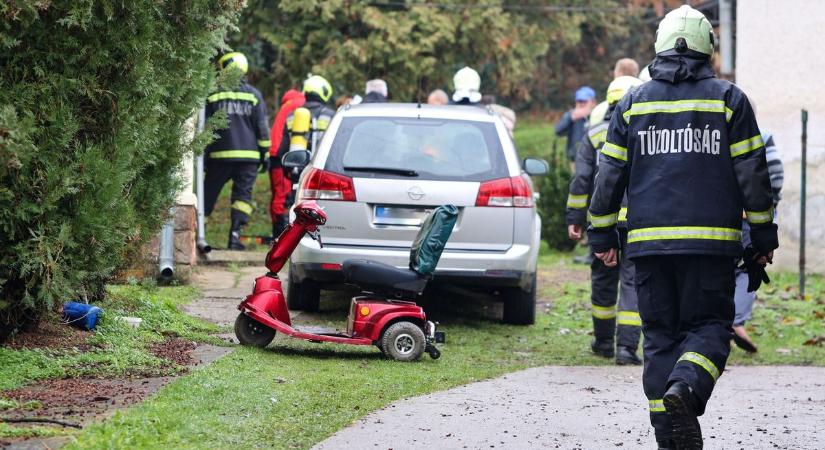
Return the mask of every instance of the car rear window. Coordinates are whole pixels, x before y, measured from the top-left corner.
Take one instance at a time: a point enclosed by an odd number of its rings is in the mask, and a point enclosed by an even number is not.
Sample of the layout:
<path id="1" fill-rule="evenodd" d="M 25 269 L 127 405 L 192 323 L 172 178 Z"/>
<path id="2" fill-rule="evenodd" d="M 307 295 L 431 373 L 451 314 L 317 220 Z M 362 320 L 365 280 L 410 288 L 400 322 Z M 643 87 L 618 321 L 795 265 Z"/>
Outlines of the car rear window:
<path id="1" fill-rule="evenodd" d="M 325 170 L 363 178 L 410 178 L 387 170 L 379 171 L 359 170 L 364 168 L 398 169 L 402 171 L 415 171 L 420 179 L 464 181 L 484 181 L 508 176 L 508 171 L 494 123 L 446 119 L 431 119 L 376 117 L 351 117 L 343 119 L 333 142 L 326 164 Z M 360 168 L 350 171 L 346 168 Z"/>

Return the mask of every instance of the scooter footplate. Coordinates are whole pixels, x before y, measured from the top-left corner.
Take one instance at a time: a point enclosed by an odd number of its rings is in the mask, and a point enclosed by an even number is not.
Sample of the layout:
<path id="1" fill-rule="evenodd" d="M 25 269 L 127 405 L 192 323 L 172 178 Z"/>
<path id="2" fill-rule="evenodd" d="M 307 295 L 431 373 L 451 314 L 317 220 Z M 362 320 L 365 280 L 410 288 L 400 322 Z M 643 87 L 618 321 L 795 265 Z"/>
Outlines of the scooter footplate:
<path id="1" fill-rule="evenodd" d="M 315 326 L 308 326 L 304 325 L 306 326 L 295 327 L 296 331 L 304 333 L 316 334 L 317 335 L 332 336 L 348 338 L 352 337 L 339 330 Z"/>

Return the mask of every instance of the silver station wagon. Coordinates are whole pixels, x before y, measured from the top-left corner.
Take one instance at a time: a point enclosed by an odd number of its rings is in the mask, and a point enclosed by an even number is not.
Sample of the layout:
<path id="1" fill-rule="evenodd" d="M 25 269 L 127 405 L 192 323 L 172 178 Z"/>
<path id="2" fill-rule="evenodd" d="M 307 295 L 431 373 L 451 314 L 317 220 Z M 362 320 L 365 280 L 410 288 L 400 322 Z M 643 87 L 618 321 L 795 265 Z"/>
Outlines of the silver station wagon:
<path id="1" fill-rule="evenodd" d="M 437 267 L 432 283 L 492 291 L 503 300 L 504 322 L 516 324 L 532 324 L 535 319 L 536 276 L 541 224 L 536 210 L 533 186 L 529 176 L 547 174 L 547 162 L 532 158 L 520 159 L 507 130 L 497 115 L 485 108 L 470 106 L 438 106 L 384 103 L 359 105 L 341 108 L 335 116 L 312 158 L 302 171 L 295 201 L 315 199 L 325 210 L 329 220 L 321 229 L 323 245 L 306 237 L 291 256 L 288 285 L 288 304 L 291 309 L 313 310 L 318 308 L 321 289 L 332 289 L 343 282 L 342 262 L 353 258 L 374 260 L 399 267 L 407 267 L 412 242 L 422 221 L 435 206 L 451 203 L 459 208 L 458 220 Z"/>

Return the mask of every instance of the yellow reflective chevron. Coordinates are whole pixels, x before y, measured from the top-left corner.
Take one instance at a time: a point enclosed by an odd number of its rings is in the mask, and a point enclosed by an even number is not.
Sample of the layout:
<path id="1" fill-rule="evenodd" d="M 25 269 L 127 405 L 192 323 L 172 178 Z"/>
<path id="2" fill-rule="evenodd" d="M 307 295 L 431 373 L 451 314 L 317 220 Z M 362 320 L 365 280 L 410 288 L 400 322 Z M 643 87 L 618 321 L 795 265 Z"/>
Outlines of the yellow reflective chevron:
<path id="1" fill-rule="evenodd" d="M 575 195 L 571 193 L 568 197 L 567 204 L 566 206 L 569 208 L 580 209 L 587 207 L 587 200 L 588 196 L 587 194 Z"/>
<path id="2" fill-rule="evenodd" d="M 764 145 L 761 135 L 757 135 L 750 138 L 730 145 L 730 153 L 731 157 L 737 157 L 758 149 L 763 147 Z"/>
<path id="3" fill-rule="evenodd" d="M 641 326 L 641 320 L 640 316 L 638 312 L 628 311 L 618 311 L 617 325 L 637 326 Z"/>
<path id="4" fill-rule="evenodd" d="M 649 411 L 653 413 L 662 412 L 666 412 L 666 410 L 664 406 L 663 399 L 655 399 L 653 400 L 649 400 Z"/>
<path id="5" fill-rule="evenodd" d="M 623 113 L 623 117 L 626 123 L 629 123 L 630 117 L 640 115 L 662 113 L 698 112 L 719 113 L 725 114 L 726 120 L 730 120 L 732 112 L 725 104 L 724 100 L 706 99 L 685 99 L 687 100 L 667 101 L 658 101 L 634 103 L 631 108 Z"/>
<path id="6" fill-rule="evenodd" d="M 209 158 L 214 159 L 247 159 L 260 160 L 260 152 L 257 150 L 223 150 L 221 151 L 215 151 L 209 153 Z"/>
<path id="7" fill-rule="evenodd" d="M 625 207 L 621 207 L 619 213 L 618 218 L 618 222 L 626 222 L 627 220 L 627 208 Z"/>
<path id="8" fill-rule="evenodd" d="M 594 216 L 588 212 L 588 220 L 593 227 L 600 228 L 608 227 L 614 225 L 618 222 L 618 218 L 619 212 L 609 214 L 600 216 Z"/>
<path id="9" fill-rule="evenodd" d="M 747 220 L 750 224 L 757 224 L 768 223 L 772 222 L 773 218 L 773 207 L 765 211 L 745 211 Z"/>
<path id="10" fill-rule="evenodd" d="M 628 243 L 657 240 L 701 239 L 737 242 L 741 240 L 741 230 L 730 228 L 691 226 L 684 226 L 682 227 L 662 227 L 642 228 L 630 230 L 628 237 Z"/>
<path id="11" fill-rule="evenodd" d="M 232 203 L 231 208 L 237 210 L 246 214 L 251 215 L 254 210 L 254 205 L 244 201 L 240 200 L 236 200 Z"/>
<path id="12" fill-rule="evenodd" d="M 607 134 L 607 129 L 604 129 L 591 134 L 588 136 L 591 143 L 594 148 L 599 148 L 606 138 Z"/>
<path id="13" fill-rule="evenodd" d="M 612 319 L 616 317 L 616 313 L 615 306 L 607 307 L 600 306 L 596 305 L 591 305 L 592 309 L 592 315 L 594 318 L 606 320 L 607 319 Z"/>
<path id="14" fill-rule="evenodd" d="M 688 361 L 698 365 L 710 374 L 715 382 L 721 374 L 715 364 L 706 357 L 698 353 L 694 352 L 686 352 L 679 358 L 677 362 L 682 361 Z"/>
<path id="15" fill-rule="evenodd" d="M 602 153 L 612 157 L 623 161 L 627 161 L 627 149 L 618 145 L 612 143 L 607 140 L 601 150 Z"/>
<path id="16" fill-rule="evenodd" d="M 239 100 L 251 102 L 253 105 L 257 105 L 258 101 L 257 97 L 254 94 L 246 92 L 234 92 L 229 91 L 225 92 L 221 92 L 211 95 L 207 97 L 207 101 L 211 103 L 223 100 Z"/>
<path id="17" fill-rule="evenodd" d="M 268 147 L 271 145 L 271 141 L 269 140 L 258 140 L 257 142 L 258 146 L 263 147 Z"/>

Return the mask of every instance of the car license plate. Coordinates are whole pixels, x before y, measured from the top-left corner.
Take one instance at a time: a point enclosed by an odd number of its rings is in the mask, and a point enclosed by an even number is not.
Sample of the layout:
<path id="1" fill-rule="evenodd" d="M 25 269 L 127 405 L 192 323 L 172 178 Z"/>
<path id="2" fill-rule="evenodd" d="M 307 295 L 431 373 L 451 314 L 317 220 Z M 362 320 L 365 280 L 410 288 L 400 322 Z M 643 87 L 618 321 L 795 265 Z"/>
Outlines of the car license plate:
<path id="1" fill-rule="evenodd" d="M 376 205 L 374 208 L 374 216 L 373 223 L 380 225 L 394 225 L 417 226 L 421 225 L 430 212 L 430 209 L 423 208 L 403 207 Z"/>

